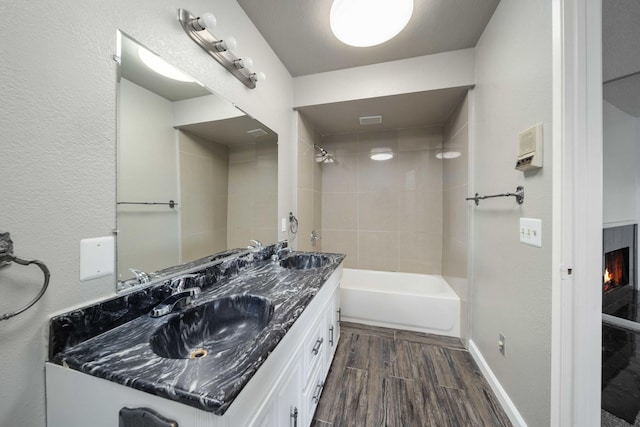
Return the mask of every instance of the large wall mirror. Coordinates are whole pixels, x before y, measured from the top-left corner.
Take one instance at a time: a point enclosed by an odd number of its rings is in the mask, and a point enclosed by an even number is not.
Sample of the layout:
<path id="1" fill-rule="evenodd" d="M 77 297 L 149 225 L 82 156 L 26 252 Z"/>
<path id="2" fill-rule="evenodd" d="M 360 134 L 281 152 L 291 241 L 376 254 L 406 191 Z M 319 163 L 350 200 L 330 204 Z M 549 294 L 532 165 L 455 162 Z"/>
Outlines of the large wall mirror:
<path id="1" fill-rule="evenodd" d="M 118 77 L 117 194 L 117 281 L 123 281 L 134 277 L 131 268 L 151 272 L 194 260 L 232 248 L 245 248 L 252 238 L 270 244 L 277 240 L 277 135 L 270 129 L 167 63 L 122 32 L 118 32 L 118 40 L 120 61 Z"/>

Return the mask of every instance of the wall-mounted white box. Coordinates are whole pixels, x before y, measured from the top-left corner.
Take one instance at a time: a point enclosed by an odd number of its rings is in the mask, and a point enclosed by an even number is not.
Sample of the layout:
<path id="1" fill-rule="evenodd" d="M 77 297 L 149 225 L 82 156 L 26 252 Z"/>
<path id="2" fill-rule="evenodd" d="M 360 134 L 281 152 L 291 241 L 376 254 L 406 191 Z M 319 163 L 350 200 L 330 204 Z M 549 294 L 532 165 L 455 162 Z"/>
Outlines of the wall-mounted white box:
<path id="1" fill-rule="evenodd" d="M 105 237 L 86 239 L 81 240 L 80 245 L 80 280 L 82 281 L 112 275 L 114 271 L 114 263 L 115 259 L 114 252 L 114 237 Z"/>

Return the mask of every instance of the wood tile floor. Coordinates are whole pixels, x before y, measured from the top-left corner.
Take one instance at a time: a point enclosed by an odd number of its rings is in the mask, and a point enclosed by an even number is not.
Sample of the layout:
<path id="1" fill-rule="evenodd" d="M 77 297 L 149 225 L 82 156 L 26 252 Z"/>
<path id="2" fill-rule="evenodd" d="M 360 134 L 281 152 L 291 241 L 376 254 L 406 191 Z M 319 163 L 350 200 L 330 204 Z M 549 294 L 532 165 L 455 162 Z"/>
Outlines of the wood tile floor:
<path id="1" fill-rule="evenodd" d="M 323 392 L 314 417 L 312 427 L 383 426 L 393 427 L 512 426 L 489 386 L 469 354 L 458 339 L 343 322 L 340 342 Z"/>

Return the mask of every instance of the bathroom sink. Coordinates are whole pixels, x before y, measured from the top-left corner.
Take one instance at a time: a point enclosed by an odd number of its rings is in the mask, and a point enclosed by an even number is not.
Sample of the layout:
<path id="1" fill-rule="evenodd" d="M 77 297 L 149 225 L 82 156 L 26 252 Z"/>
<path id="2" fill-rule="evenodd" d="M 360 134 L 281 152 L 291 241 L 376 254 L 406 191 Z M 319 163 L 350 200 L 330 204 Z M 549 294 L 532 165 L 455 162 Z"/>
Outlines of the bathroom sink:
<path id="1" fill-rule="evenodd" d="M 284 268 L 302 270 L 311 269 L 323 267 L 329 264 L 330 260 L 327 256 L 307 253 L 299 253 L 290 255 L 280 261 L 280 265 Z"/>
<path id="2" fill-rule="evenodd" d="M 269 322 L 273 315 L 274 307 L 270 300 L 259 296 L 251 295 L 236 295 L 216 299 L 204 304 L 183 311 L 172 317 L 152 333 L 149 343 L 154 353 L 161 357 L 175 359 L 196 359 L 213 355 L 238 346 L 255 338 Z"/>

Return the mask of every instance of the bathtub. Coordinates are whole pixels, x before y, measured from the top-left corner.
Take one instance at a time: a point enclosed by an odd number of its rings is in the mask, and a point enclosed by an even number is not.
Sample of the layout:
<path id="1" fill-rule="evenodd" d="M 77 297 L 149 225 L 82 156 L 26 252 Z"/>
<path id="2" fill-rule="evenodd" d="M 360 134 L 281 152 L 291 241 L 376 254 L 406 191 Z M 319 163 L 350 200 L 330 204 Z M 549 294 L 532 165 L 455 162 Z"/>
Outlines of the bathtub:
<path id="1" fill-rule="evenodd" d="M 460 299 L 442 276 L 420 274 L 351 269 L 345 268 L 341 284 L 341 320 L 343 321 L 457 337 L 460 337 Z"/>

